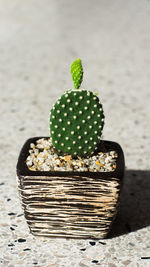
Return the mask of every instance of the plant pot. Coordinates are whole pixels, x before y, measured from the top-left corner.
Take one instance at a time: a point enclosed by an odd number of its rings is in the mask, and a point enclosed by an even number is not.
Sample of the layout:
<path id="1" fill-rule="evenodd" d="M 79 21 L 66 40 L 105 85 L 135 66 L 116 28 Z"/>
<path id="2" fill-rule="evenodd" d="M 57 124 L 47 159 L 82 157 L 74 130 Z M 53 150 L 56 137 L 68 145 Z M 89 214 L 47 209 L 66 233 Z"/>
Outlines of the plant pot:
<path id="1" fill-rule="evenodd" d="M 29 170 L 26 164 L 26 159 L 29 153 L 30 143 L 35 143 L 37 139 L 42 138 L 43 137 L 36 137 L 27 140 L 22 149 L 18 160 L 17 167 L 18 186 L 20 194 L 22 205 L 26 219 L 32 234 L 36 235 L 54 237 L 92 238 L 99 239 L 106 237 L 117 212 L 119 201 L 120 193 L 124 172 L 124 157 L 122 149 L 117 143 L 108 141 L 101 141 L 101 144 L 97 150 L 103 152 L 116 151 L 118 155 L 116 162 L 116 167 L 115 171 L 109 172 L 84 172 L 34 171 Z"/>

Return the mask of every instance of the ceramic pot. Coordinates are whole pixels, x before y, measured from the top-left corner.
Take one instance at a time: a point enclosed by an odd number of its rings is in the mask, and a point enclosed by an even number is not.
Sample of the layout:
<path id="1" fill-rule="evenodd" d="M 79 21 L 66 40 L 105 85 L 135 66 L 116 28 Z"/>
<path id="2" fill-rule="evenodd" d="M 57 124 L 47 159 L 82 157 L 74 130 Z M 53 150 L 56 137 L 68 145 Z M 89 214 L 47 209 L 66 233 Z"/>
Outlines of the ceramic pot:
<path id="1" fill-rule="evenodd" d="M 27 140 L 20 153 L 17 165 L 18 188 L 19 188 L 21 202 L 28 225 L 32 234 L 36 235 L 54 237 L 62 237 L 85 238 L 100 239 L 106 237 L 109 231 L 118 209 L 120 193 L 124 172 L 124 157 L 123 152 L 119 144 L 109 141 L 102 141 L 98 149 L 98 152 L 103 152 L 116 151 L 118 155 L 116 162 L 116 169 L 112 172 L 91 172 L 43 171 L 33 171 L 29 170 L 26 164 L 26 159 L 29 153 L 30 143 L 35 143 L 37 139 L 42 138 L 43 137 L 35 137 Z"/>

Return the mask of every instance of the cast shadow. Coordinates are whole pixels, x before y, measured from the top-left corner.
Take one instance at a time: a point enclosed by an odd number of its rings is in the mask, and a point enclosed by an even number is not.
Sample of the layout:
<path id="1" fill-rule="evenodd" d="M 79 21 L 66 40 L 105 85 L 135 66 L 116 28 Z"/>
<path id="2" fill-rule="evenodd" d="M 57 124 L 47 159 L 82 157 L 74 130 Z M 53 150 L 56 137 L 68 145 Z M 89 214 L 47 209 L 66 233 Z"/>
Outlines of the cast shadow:
<path id="1" fill-rule="evenodd" d="M 124 178 L 124 182 L 121 194 L 121 199 L 120 208 L 117 215 L 115 220 L 112 226 L 112 228 L 108 236 L 108 238 L 110 238 L 118 236 L 141 229 L 150 225 L 150 171 L 142 170 L 126 170 Z"/>

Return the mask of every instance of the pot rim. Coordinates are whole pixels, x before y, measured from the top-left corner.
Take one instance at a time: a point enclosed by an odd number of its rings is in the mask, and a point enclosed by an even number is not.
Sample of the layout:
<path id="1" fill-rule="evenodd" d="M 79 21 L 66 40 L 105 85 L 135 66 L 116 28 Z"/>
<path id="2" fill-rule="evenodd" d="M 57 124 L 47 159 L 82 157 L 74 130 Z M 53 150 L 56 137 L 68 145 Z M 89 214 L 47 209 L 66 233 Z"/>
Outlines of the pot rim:
<path id="1" fill-rule="evenodd" d="M 19 176 L 48 176 L 46 177 L 57 176 L 70 177 L 74 176 L 83 177 L 88 177 L 98 179 L 109 179 L 113 177 L 117 177 L 118 179 L 122 179 L 124 174 L 124 166 L 125 168 L 124 156 L 123 151 L 121 147 L 118 143 L 112 141 L 102 140 L 101 141 L 97 150 L 97 151 L 102 152 L 106 152 L 114 150 L 118 155 L 116 159 L 116 168 L 114 171 L 108 172 L 93 172 L 85 171 L 87 172 L 63 171 L 33 171 L 29 170 L 26 164 L 26 159 L 28 155 L 30 146 L 30 143 L 35 143 L 37 139 L 43 138 L 48 139 L 49 137 L 42 136 L 38 137 L 34 137 L 27 139 L 27 140 L 24 144 L 20 152 L 16 168 L 17 174 Z"/>

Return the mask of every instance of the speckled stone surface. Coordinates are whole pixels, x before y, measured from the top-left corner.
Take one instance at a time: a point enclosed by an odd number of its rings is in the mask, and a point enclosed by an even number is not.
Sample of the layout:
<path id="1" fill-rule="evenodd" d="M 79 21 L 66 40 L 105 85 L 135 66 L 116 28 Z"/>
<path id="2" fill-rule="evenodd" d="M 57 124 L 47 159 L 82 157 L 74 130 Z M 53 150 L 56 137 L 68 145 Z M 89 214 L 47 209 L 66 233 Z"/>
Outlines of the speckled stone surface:
<path id="1" fill-rule="evenodd" d="M 144 0 L 108 1 L 88 0 L 78 1 L 60 0 L 29 0 L 25 1 L 13 0 L 0 0 L 0 7 L 0 130 L 0 156 L 1 160 L 0 191 L 0 207 L 1 211 L 0 222 L 0 266 L 16 267 L 25 266 L 49 267 L 74 266 L 80 267 L 99 266 L 110 267 L 133 266 L 150 266 L 150 165 L 149 161 L 150 149 L 150 103 L 150 0 Z M 33 136 L 47 136 L 49 132 L 49 109 L 63 91 L 72 87 L 69 65 L 76 57 L 81 57 L 84 65 L 84 77 L 83 88 L 98 91 L 103 105 L 106 117 L 104 131 L 104 138 L 109 140 L 116 141 L 123 147 L 126 159 L 126 170 L 120 210 L 108 239 L 96 241 L 90 240 L 56 239 L 36 238 L 30 234 L 20 206 L 17 189 L 15 168 L 18 155 L 21 148 L 26 139 Z"/>

